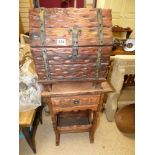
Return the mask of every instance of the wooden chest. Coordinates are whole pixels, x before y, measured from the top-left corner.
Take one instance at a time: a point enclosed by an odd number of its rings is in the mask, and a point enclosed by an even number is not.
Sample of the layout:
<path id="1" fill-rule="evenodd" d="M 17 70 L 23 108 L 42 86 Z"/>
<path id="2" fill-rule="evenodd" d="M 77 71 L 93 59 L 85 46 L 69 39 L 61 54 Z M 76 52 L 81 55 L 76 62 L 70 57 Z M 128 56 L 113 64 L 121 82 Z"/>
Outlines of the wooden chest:
<path id="1" fill-rule="evenodd" d="M 51 83 L 57 81 L 92 81 L 105 80 L 107 73 L 107 66 L 109 62 L 110 54 L 112 46 L 112 33 L 111 29 L 112 25 L 111 18 L 111 9 L 95 9 L 79 8 L 81 9 L 73 8 L 37 8 L 30 10 L 30 36 L 31 50 L 35 64 L 36 70 L 39 78 L 39 82 L 44 83 Z"/>

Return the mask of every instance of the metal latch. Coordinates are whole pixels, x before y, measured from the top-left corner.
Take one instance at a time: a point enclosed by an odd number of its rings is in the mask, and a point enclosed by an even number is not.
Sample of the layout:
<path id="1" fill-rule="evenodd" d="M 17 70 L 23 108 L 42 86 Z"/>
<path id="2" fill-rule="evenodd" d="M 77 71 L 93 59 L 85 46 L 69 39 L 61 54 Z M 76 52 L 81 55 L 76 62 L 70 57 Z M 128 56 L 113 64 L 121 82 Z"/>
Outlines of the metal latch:
<path id="1" fill-rule="evenodd" d="M 73 27 L 73 29 L 71 29 L 70 28 L 69 33 L 72 33 L 72 59 L 74 62 L 77 58 L 78 52 L 78 47 L 79 49 L 78 44 L 78 35 L 81 34 L 81 30 L 76 27 Z"/>

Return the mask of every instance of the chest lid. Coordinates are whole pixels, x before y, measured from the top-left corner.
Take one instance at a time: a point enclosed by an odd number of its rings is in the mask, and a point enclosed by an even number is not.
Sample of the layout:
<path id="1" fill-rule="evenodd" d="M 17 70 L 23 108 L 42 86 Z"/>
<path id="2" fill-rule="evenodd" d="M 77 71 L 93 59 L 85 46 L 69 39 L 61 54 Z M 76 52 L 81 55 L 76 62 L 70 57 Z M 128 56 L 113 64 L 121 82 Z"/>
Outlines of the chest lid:
<path id="1" fill-rule="evenodd" d="M 112 45 L 112 33 L 111 28 L 112 24 L 111 19 L 112 19 L 111 14 L 111 10 L 109 9 L 101 9 L 93 8 L 95 9 L 81 8 L 80 9 L 74 8 L 36 8 L 30 10 L 29 18 L 30 20 L 30 39 L 31 47 L 40 47 L 44 46 L 51 47 L 62 47 L 66 46 L 68 47 L 73 46 L 71 47 L 84 46 L 97 46 Z"/>

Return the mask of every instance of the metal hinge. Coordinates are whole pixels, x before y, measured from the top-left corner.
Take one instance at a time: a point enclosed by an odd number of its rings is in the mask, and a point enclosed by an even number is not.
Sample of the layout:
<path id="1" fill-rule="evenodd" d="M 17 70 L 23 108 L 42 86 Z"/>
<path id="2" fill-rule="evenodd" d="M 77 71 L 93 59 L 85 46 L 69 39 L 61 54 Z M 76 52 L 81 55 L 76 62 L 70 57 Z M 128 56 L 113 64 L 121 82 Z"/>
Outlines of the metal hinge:
<path id="1" fill-rule="evenodd" d="M 44 16 L 45 12 L 44 13 L 44 8 L 41 8 L 40 11 L 39 15 L 40 17 L 40 39 L 42 46 L 46 46 L 45 45 L 46 36 L 45 31 L 45 20 Z M 42 48 L 42 52 L 44 61 L 45 69 L 46 77 L 49 81 L 51 78 L 51 77 L 49 65 L 47 53 L 47 50 L 43 47 Z"/>
<path id="2" fill-rule="evenodd" d="M 97 9 L 97 14 L 98 28 L 98 34 L 99 44 L 100 46 L 97 53 L 96 68 L 96 79 L 100 78 L 99 77 L 99 73 L 101 64 L 101 59 L 103 47 L 103 23 L 102 10 L 101 9 Z"/>

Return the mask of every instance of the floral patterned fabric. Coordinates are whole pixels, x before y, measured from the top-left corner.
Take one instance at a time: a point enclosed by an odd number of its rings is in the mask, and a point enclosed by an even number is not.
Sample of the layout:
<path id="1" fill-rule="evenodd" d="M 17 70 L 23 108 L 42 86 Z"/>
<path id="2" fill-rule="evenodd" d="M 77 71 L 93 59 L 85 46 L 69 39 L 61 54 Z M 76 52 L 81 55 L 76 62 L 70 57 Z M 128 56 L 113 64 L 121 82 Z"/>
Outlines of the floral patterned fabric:
<path id="1" fill-rule="evenodd" d="M 36 73 L 35 70 L 34 63 L 32 59 L 29 45 L 28 44 L 26 45 L 22 45 L 20 46 L 19 55 L 19 65 L 20 69 L 19 86 L 19 111 L 26 111 L 34 109 L 41 105 L 41 96 L 42 86 L 37 83 L 38 78 Z"/>

